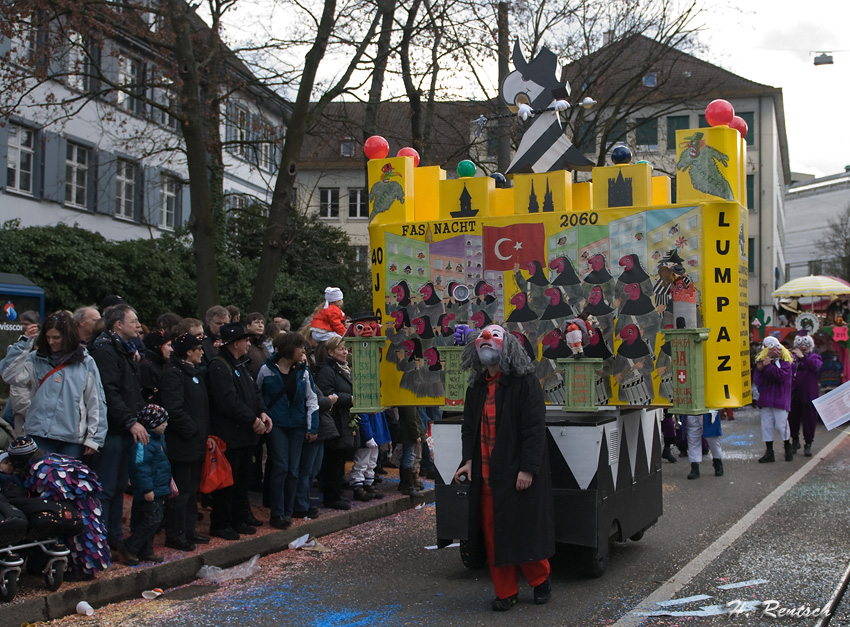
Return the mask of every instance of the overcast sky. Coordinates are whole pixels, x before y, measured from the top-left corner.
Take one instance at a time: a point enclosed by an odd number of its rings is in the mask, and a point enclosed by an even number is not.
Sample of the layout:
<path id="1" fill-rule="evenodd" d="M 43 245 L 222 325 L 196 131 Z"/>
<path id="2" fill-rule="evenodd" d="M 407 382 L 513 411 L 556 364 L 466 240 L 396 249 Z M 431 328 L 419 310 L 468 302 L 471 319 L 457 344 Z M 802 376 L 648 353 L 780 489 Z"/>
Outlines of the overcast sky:
<path id="1" fill-rule="evenodd" d="M 725 14 L 718 12 L 706 17 L 712 28 L 700 37 L 710 50 L 699 56 L 741 76 L 760 83 L 782 88 L 784 100 L 791 170 L 823 176 L 844 172 L 844 165 L 850 165 L 850 117 L 847 110 L 850 106 L 850 0 L 811 0 L 807 3 L 796 0 L 742 0 L 739 4 L 742 12 Z M 814 66 L 815 51 L 833 51 L 834 65 Z"/>

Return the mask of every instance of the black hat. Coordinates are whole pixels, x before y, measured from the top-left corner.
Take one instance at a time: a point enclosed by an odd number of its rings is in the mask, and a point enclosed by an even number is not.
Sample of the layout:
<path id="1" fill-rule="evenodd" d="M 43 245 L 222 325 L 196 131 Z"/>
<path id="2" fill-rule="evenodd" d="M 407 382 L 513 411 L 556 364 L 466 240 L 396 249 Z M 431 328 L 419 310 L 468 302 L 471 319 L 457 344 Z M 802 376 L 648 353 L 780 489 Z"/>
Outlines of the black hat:
<path id="1" fill-rule="evenodd" d="M 152 403 L 147 405 L 138 413 L 137 418 L 138 422 L 143 425 L 146 429 L 154 429 L 168 420 L 169 416 L 166 410 L 160 406 Z"/>
<path id="2" fill-rule="evenodd" d="M 121 296 L 117 295 L 107 295 L 101 303 L 101 311 L 103 311 L 109 307 L 120 304 L 126 304 L 126 302 Z"/>
<path id="3" fill-rule="evenodd" d="M 157 329 L 146 334 L 143 341 L 147 349 L 156 353 L 160 353 L 163 346 L 172 340 L 171 334 L 163 330 Z"/>
<path id="4" fill-rule="evenodd" d="M 220 336 L 222 344 L 225 345 L 230 343 L 247 337 L 251 337 L 253 334 L 247 332 L 244 326 L 241 322 L 233 322 L 221 326 L 220 331 Z"/>
<path id="5" fill-rule="evenodd" d="M 350 322 L 357 322 L 371 320 L 377 321 L 377 316 L 371 311 L 367 311 L 363 312 L 359 312 L 353 315 L 349 316 Z"/>
<path id="6" fill-rule="evenodd" d="M 172 341 L 172 346 L 174 353 L 180 358 L 185 357 L 191 349 L 202 344 L 202 340 L 190 333 L 183 333 Z"/>

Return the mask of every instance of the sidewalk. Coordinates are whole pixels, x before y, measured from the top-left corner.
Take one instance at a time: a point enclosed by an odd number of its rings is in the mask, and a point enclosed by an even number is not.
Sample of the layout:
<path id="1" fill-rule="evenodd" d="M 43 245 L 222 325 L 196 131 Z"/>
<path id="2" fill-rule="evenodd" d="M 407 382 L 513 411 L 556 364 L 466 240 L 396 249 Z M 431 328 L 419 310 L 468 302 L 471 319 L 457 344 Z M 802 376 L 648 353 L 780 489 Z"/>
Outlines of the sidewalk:
<path id="1" fill-rule="evenodd" d="M 55 592 L 46 591 L 43 576 L 21 574 L 18 594 L 10 603 L 0 604 L 0 627 L 13 626 L 55 619 L 75 613 L 77 602 L 85 600 L 96 609 L 110 603 L 140 597 L 142 592 L 156 587 L 166 589 L 192 582 L 201 566 L 210 565 L 225 568 L 245 562 L 255 555 L 264 555 L 286 550 L 289 542 L 308 533 L 318 538 L 347 528 L 413 508 L 423 500 L 401 495 L 398 491 L 398 471 L 387 467 L 388 474 L 383 476 L 383 483 L 374 486 L 385 498 L 365 502 L 352 501 L 350 511 L 340 511 L 319 507 L 320 515 L 317 519 L 294 519 L 290 529 L 278 530 L 268 524 L 270 510 L 260 505 L 261 495 L 250 492 L 254 514 L 264 523 L 253 536 L 244 536 L 238 541 L 227 541 L 217 538 L 191 552 L 183 552 L 163 547 L 164 533 L 158 533 L 155 542 L 155 553 L 165 558 L 162 564 L 146 562 L 132 568 L 117 562 L 106 571 L 98 574 L 95 580 L 86 582 L 66 582 Z M 198 532 L 207 536 L 209 520 L 209 509 L 202 509 L 204 520 L 199 522 Z M 425 502 L 433 501 L 433 482 L 425 480 Z M 129 520 L 130 496 L 125 497 L 125 520 Z"/>

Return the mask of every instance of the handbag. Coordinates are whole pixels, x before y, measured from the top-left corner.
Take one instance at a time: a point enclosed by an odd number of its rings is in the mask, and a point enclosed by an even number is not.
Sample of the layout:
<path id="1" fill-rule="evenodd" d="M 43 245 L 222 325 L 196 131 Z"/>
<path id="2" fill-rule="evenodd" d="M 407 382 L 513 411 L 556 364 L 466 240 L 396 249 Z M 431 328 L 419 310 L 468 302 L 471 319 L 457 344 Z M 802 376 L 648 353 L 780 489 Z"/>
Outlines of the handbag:
<path id="1" fill-rule="evenodd" d="M 231 467 L 225 455 L 226 445 L 219 437 L 210 435 L 207 440 L 207 450 L 202 469 L 201 475 L 200 492 L 208 494 L 220 489 L 232 486 L 234 482 Z"/>

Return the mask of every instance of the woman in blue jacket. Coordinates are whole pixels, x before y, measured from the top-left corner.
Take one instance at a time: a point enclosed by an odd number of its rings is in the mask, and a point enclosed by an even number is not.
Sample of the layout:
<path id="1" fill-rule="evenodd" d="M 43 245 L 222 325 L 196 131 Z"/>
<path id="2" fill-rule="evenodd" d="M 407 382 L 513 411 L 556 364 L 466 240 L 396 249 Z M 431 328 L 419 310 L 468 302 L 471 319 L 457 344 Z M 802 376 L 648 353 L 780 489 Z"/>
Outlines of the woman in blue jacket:
<path id="1" fill-rule="evenodd" d="M 301 453 L 304 444 L 314 442 L 317 438 L 319 415 L 319 405 L 311 373 L 303 357 L 308 347 L 306 339 L 296 332 L 277 336 L 274 342 L 275 353 L 261 366 L 257 376 L 257 384 L 262 393 L 273 427 L 268 435 L 267 445 L 270 464 L 270 500 L 271 512 L 270 525 L 282 529 L 291 526 L 297 488 Z"/>
<path id="2" fill-rule="evenodd" d="M 45 452 L 62 454 L 80 459 L 97 451 L 104 443 L 107 427 L 105 398 L 98 369 L 93 359 L 81 345 L 76 327 L 70 315 L 62 311 L 49 315 L 36 339 L 37 325 L 26 325 L 21 339 L 9 347 L 6 358 L 3 362 L 2 377 L 6 382 L 25 389 L 31 400 L 24 422 L 24 430 Z"/>

